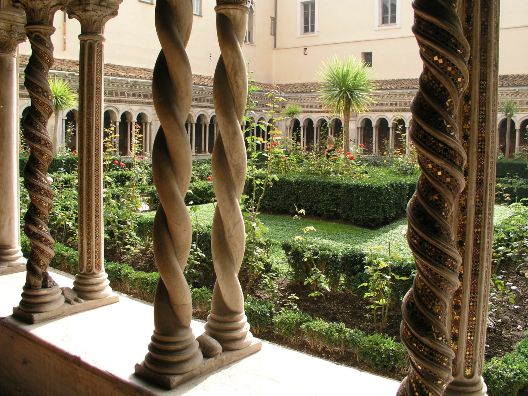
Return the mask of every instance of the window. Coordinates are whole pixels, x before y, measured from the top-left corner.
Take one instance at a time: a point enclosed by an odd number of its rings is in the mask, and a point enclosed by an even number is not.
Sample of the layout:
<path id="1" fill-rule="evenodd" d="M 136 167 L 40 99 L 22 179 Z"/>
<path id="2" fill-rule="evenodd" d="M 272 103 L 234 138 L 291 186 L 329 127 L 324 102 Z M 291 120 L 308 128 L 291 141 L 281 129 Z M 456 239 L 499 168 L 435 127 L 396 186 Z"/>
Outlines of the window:
<path id="1" fill-rule="evenodd" d="M 368 67 L 372 67 L 372 52 L 362 52 L 362 55 L 361 53 L 363 63 Z"/>
<path id="2" fill-rule="evenodd" d="M 301 1 L 301 34 L 306 34 L 315 33 L 315 23 L 316 15 L 315 4 L 315 0 L 311 0 L 307 1 Z"/>
<path id="3" fill-rule="evenodd" d="M 201 16 L 202 14 L 202 0 L 192 0 L 193 10 L 193 14 L 196 15 Z"/>
<path id="4" fill-rule="evenodd" d="M 390 25 L 397 24 L 397 10 L 398 0 L 380 0 L 380 20 L 379 25 Z"/>
<path id="5" fill-rule="evenodd" d="M 244 41 L 246 43 L 253 44 L 254 42 L 254 9 L 253 5 L 250 5 L 247 23 L 246 33 Z"/>
<path id="6" fill-rule="evenodd" d="M 276 34 L 276 18 L 274 17 L 269 17 L 271 18 L 270 33 L 271 36 L 275 36 Z"/>

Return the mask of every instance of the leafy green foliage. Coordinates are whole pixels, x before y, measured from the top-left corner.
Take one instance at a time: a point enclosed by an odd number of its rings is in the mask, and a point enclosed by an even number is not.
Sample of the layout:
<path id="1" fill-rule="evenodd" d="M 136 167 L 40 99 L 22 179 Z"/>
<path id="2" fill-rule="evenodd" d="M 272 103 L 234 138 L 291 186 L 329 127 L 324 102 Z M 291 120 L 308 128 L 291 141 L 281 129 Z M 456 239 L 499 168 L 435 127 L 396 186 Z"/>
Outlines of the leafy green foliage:
<path id="1" fill-rule="evenodd" d="M 252 332 L 257 335 L 267 330 L 271 329 L 273 323 L 273 319 L 275 307 L 272 301 L 259 299 L 249 295 L 245 300 L 245 313 L 251 326 Z"/>
<path id="2" fill-rule="evenodd" d="M 504 220 L 499 224 L 495 226 L 494 233 L 493 254 L 493 258 L 496 268 L 505 265 L 515 263 L 522 263 L 528 261 L 528 207 L 519 203 L 510 205 L 513 214 Z"/>
<path id="3" fill-rule="evenodd" d="M 75 106 L 77 98 L 75 91 L 71 87 L 68 82 L 62 79 L 56 78 L 49 79 L 49 83 L 52 95 L 52 105 L 55 112 L 69 109 Z"/>
<path id="4" fill-rule="evenodd" d="M 519 106 L 516 101 L 511 100 L 507 100 L 502 103 L 500 107 L 500 111 L 507 117 L 513 117 L 519 110 Z"/>
<path id="5" fill-rule="evenodd" d="M 488 394 L 491 396 L 518 396 L 520 391 L 528 387 L 528 332 L 525 337 L 512 352 L 506 354 L 500 358 L 492 358 L 490 362 L 486 363 L 483 374 L 486 383 L 488 387 Z"/>
<path id="6" fill-rule="evenodd" d="M 296 117 L 300 114 L 301 110 L 300 106 L 296 104 L 288 104 L 285 108 L 283 112 L 285 117 L 291 118 L 295 118 Z"/>

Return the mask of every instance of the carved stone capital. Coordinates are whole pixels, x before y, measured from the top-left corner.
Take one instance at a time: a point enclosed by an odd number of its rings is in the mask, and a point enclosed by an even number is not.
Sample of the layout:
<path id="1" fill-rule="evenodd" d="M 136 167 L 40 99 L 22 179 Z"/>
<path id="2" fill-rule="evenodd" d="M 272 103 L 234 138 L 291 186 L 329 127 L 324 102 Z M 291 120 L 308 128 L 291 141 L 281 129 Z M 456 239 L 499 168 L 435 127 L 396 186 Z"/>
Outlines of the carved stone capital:
<path id="1" fill-rule="evenodd" d="M 217 0 L 217 6 L 226 5 L 238 5 L 249 6 L 251 2 L 250 0 Z"/>
<path id="2" fill-rule="evenodd" d="M 117 16 L 119 7 L 123 0 L 72 0 L 67 7 L 67 11 L 70 18 L 75 18 L 80 22 L 82 34 L 102 34 L 107 21 Z"/>
<path id="3" fill-rule="evenodd" d="M 0 8 L 0 53 L 14 53 L 15 50 L 18 44 L 22 43 L 26 38 L 24 27 L 26 21 L 24 13 L 19 9 L 12 7 L 8 7 L 6 8 Z"/>
<path id="4" fill-rule="evenodd" d="M 18 3 L 21 4 L 26 14 L 27 22 L 28 25 L 44 25 L 53 26 L 53 21 L 54 13 L 62 7 L 64 6 L 63 1 L 59 0 L 18 0 Z"/>

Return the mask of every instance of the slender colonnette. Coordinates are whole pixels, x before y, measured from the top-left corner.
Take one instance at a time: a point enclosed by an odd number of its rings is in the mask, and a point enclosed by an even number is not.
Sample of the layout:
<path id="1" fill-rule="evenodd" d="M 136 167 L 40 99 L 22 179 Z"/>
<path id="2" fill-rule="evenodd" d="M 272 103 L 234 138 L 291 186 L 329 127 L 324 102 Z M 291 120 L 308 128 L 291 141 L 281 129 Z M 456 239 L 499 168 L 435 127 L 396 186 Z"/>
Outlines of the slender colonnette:
<path id="1" fill-rule="evenodd" d="M 466 155 L 460 140 L 458 118 L 461 99 L 468 82 L 468 67 L 469 45 L 464 35 L 458 12 L 458 0 L 415 0 L 413 4 L 415 15 L 414 33 L 417 39 L 424 66 L 420 79 L 418 92 L 412 104 L 413 123 L 412 128 L 412 138 L 418 153 L 418 161 L 422 172 L 417 185 L 417 190 L 409 204 L 408 213 L 409 226 L 407 238 L 417 266 L 417 274 L 412 288 L 404 298 L 401 336 L 410 355 L 411 367 L 399 390 L 398 395 L 443 395 L 446 388 L 452 380 L 452 362 L 455 356 L 451 346 L 450 315 L 453 295 L 459 286 L 458 274 L 462 259 L 456 245 L 455 214 L 458 198 L 465 185 L 464 170 Z"/>
<path id="2" fill-rule="evenodd" d="M 215 71 L 213 94 L 219 129 L 218 137 L 213 149 L 212 160 L 213 182 L 217 200 L 217 205 L 213 220 L 212 239 L 212 256 L 217 279 L 213 293 L 212 308 L 206 324 L 206 333 L 218 341 L 224 350 L 239 350 L 251 345 L 252 338 L 244 311 L 244 299 L 238 276 L 245 250 L 245 232 L 244 221 L 239 203 L 244 187 L 247 166 L 245 145 L 240 126 L 242 122 L 247 100 L 248 91 L 247 72 L 241 47 L 245 32 L 248 14 L 248 0 L 217 0 L 217 31 L 221 54 Z"/>
<path id="3" fill-rule="evenodd" d="M 51 91 L 48 82 L 49 70 L 53 63 L 53 48 L 51 36 L 55 30 L 52 24 L 54 12 L 60 8 L 61 2 L 57 0 L 20 0 L 27 17 L 26 33 L 31 44 L 32 53 L 25 71 L 25 86 L 31 99 L 31 106 L 27 115 L 23 121 L 23 135 L 30 150 L 30 155 L 24 170 L 24 183 L 31 201 L 24 218 L 24 230 L 31 243 L 31 250 L 27 265 L 27 277 L 19 308 L 27 312 L 35 313 L 52 311 L 65 303 L 61 291 L 48 272 L 48 266 L 54 255 L 54 241 L 48 228 L 48 218 L 53 205 L 53 193 L 50 179 L 47 174 L 49 166 L 53 158 L 52 144 L 47 129 L 47 123 L 53 112 Z"/>
<path id="4" fill-rule="evenodd" d="M 192 2 L 177 0 L 158 0 L 155 12 L 156 28 L 162 48 L 155 65 L 153 79 L 153 98 L 155 107 L 161 123 L 161 127 L 155 139 L 152 156 L 153 179 L 161 201 L 154 222 L 154 244 L 155 262 L 160 274 L 160 278 L 154 302 L 155 328 L 144 363 L 145 368 L 157 374 L 166 375 L 176 375 L 186 373 L 197 367 L 202 361 L 202 354 L 191 330 L 192 307 L 190 291 L 183 273 L 186 266 L 191 245 L 192 233 L 190 216 L 184 202 L 184 197 L 188 189 L 191 177 L 192 155 L 185 128 L 185 122 L 191 106 L 192 90 L 192 72 L 185 48 L 189 40 L 193 22 Z"/>

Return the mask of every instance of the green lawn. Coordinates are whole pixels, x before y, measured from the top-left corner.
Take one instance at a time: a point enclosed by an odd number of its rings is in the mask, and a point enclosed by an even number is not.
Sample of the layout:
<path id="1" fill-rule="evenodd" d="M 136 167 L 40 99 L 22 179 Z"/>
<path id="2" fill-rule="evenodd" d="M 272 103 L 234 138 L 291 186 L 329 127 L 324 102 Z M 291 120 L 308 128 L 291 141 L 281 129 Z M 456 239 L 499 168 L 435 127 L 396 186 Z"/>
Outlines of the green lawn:
<path id="1" fill-rule="evenodd" d="M 276 261 L 285 261 L 282 250 L 280 246 L 283 242 L 288 241 L 298 235 L 304 235 L 303 228 L 312 227 L 316 230 L 309 232 L 309 237 L 340 244 L 358 246 L 366 251 L 373 250 L 386 250 L 390 247 L 393 252 L 405 255 L 410 254 L 405 237 L 408 222 L 403 218 L 383 227 L 375 229 L 369 229 L 341 223 L 310 218 L 295 218 L 285 215 L 279 215 L 261 214 L 262 222 L 269 228 L 269 237 L 274 242 L 273 255 Z M 192 214 L 193 220 L 202 223 L 212 222 L 213 213 L 214 209 L 212 203 L 195 207 Z M 494 220 L 497 225 L 512 214 L 508 207 L 496 205 L 495 210 Z"/>

